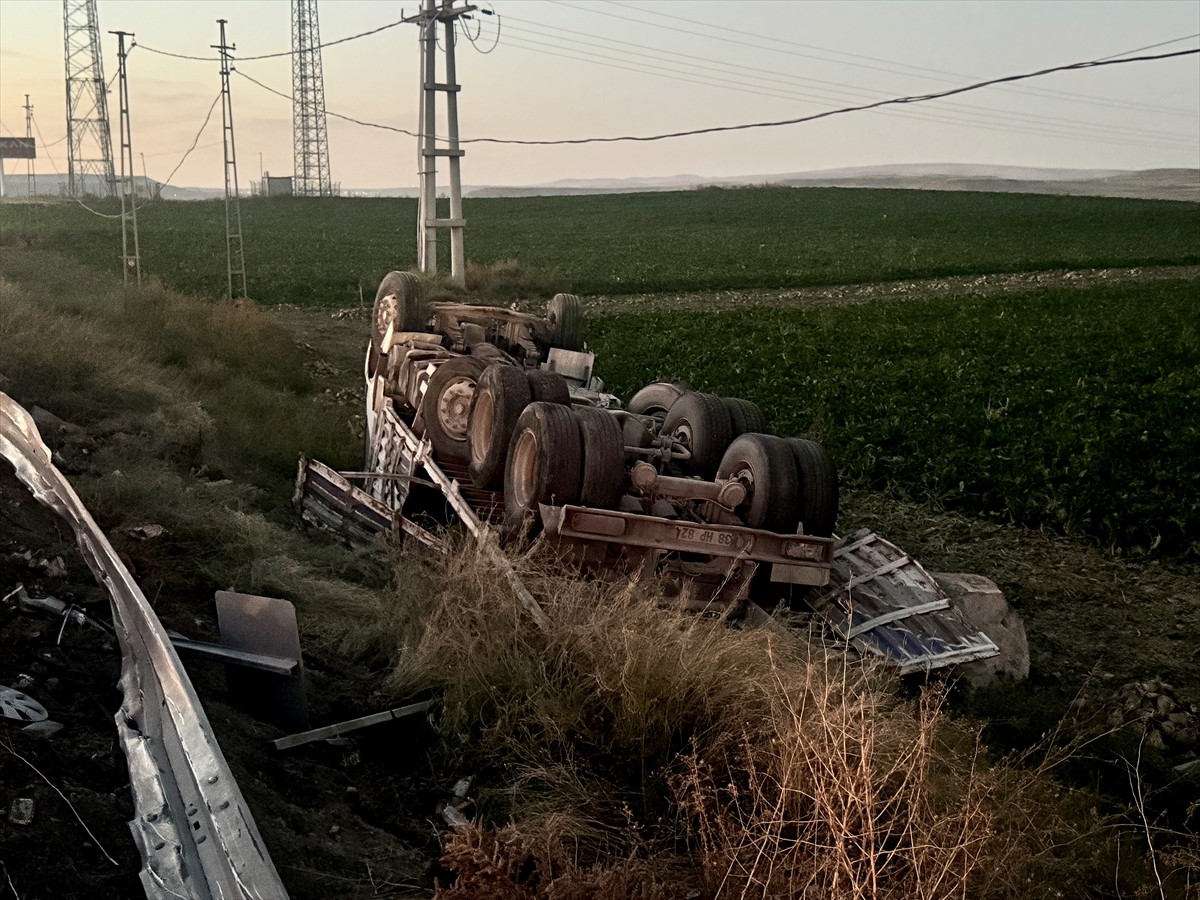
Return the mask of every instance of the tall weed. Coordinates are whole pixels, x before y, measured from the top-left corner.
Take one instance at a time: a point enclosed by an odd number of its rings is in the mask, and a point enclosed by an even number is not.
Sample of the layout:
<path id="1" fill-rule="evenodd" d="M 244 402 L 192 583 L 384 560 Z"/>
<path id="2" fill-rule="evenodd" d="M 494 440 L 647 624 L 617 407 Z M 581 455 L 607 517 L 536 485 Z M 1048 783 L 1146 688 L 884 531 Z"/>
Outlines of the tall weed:
<path id="1" fill-rule="evenodd" d="M 399 692 L 436 684 L 445 692 L 440 727 L 451 769 L 475 774 L 480 787 L 477 824 L 447 842 L 447 862 L 459 866 L 459 879 L 445 897 L 569 897 L 583 880 L 607 871 L 635 877 L 636 885 L 612 896 L 758 897 L 915 898 L 1053 896 L 1038 879 L 1050 863 L 1071 871 L 1053 841 L 1071 831 L 1053 805 L 1042 810 L 1037 792 L 1011 789 L 1019 777 L 1028 789 L 1045 781 L 988 761 L 974 732 L 948 720 L 935 687 L 907 700 L 892 676 L 873 665 L 825 650 L 787 629 L 738 630 L 671 606 L 652 585 L 613 586 L 559 574 L 553 556 L 517 561 L 550 618 L 549 628 L 537 629 L 487 559 L 467 547 L 421 582 L 435 586 L 434 596 L 400 594 L 397 604 L 423 597 L 397 641 L 403 649 L 391 682 Z M 423 563 L 408 557 L 400 561 L 406 578 Z M 1005 879 L 988 874 L 1003 859 Z"/>

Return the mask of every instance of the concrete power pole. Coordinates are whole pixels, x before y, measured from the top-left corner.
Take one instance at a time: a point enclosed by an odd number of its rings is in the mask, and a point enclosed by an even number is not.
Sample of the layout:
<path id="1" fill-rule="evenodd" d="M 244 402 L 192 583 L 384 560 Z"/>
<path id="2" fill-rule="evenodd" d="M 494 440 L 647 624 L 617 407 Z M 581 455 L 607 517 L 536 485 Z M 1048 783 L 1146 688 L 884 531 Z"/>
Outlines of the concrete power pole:
<path id="1" fill-rule="evenodd" d="M 131 133 L 126 63 L 127 55 L 125 39 L 134 35 L 121 31 L 112 32 L 118 37 L 120 150 L 121 154 L 121 208 L 123 283 L 128 286 L 130 270 L 134 270 L 137 284 L 141 285 L 140 251 L 137 222 L 137 203 Z M 132 253 L 130 253 L 130 231 L 132 235 Z"/>
<path id="2" fill-rule="evenodd" d="M 465 284 L 464 222 L 462 207 L 460 163 L 464 153 L 459 144 L 457 96 L 461 88 L 456 79 L 455 56 L 455 22 L 459 17 L 476 10 L 476 6 L 469 4 L 454 6 L 452 0 L 424 0 L 424 9 L 415 19 L 421 27 L 420 45 L 421 85 L 420 102 L 418 248 L 419 269 L 431 275 L 437 272 L 437 233 L 439 228 L 449 228 L 451 243 L 451 282 L 460 286 Z M 450 189 L 450 215 L 445 220 L 437 216 L 437 160 L 438 156 L 448 158 Z M 438 92 L 446 95 L 447 117 L 447 147 L 437 147 L 437 119 L 436 100 Z M 446 59 L 444 82 L 437 82 L 437 25 L 443 24 Z"/>
<path id="3" fill-rule="evenodd" d="M 66 77 L 68 165 L 68 189 L 70 196 L 77 197 L 88 193 L 88 176 L 99 181 L 99 195 L 114 196 L 115 180 L 107 102 L 107 86 L 104 78 L 96 4 L 96 0 L 63 0 Z"/>
<path id="4" fill-rule="evenodd" d="M 27 178 L 26 193 L 27 199 L 34 197 L 36 193 L 35 186 L 35 180 L 34 157 L 31 155 L 27 160 Z M 24 109 L 26 113 L 26 138 L 32 147 L 33 144 L 33 121 L 32 119 L 33 107 L 30 102 L 30 97 L 26 93 L 25 100 Z"/>
<path id="5" fill-rule="evenodd" d="M 223 133 L 225 186 L 225 215 L 227 254 L 227 287 L 229 300 L 235 298 L 233 285 L 236 275 L 240 280 L 240 293 L 235 296 L 243 298 L 247 296 L 246 278 L 242 237 L 234 130 L 229 78 L 231 58 L 230 52 L 237 48 L 227 44 L 225 30 L 226 20 L 220 18 L 220 44 L 211 46 L 219 51 L 221 60 Z"/>

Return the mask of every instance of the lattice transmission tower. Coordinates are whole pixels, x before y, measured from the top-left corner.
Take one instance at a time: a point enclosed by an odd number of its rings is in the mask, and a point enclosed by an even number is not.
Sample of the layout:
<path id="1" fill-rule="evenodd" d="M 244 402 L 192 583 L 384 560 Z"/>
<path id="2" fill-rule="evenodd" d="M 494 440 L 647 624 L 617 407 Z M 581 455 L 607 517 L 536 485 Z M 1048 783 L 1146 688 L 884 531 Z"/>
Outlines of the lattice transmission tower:
<path id="1" fill-rule="evenodd" d="M 319 31 L 317 0 L 292 0 L 292 62 L 294 153 L 293 193 L 305 196 L 332 196 L 333 190 L 330 169 L 326 122 L 326 113 Z"/>
<path id="2" fill-rule="evenodd" d="M 104 78 L 96 0 L 63 0 L 65 52 L 68 161 L 68 192 L 72 196 L 94 193 L 112 197 L 115 191 L 115 177 L 107 103 L 107 86 Z"/>

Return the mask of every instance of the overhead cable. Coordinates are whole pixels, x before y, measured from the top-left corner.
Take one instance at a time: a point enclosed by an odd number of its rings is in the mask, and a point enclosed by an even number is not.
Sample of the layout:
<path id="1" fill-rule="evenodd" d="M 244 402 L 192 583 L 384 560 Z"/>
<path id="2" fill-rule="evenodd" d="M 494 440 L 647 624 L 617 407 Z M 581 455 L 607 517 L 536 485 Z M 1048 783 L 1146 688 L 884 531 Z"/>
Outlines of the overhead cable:
<path id="1" fill-rule="evenodd" d="M 337 113 L 326 109 L 324 114 L 366 127 L 389 131 L 412 137 L 420 137 L 418 133 L 399 127 L 370 122 Z M 234 67 L 233 72 L 272 94 L 288 100 L 295 101 L 294 96 L 270 87 Z"/>
<path id="2" fill-rule="evenodd" d="M 554 52 L 559 46 L 519 34 L 529 28 L 509 25 L 520 35 L 508 42 L 518 48 L 626 71 L 641 72 L 658 77 L 783 99 L 800 99 L 823 102 L 832 98 L 835 102 L 876 97 L 878 93 L 865 88 L 817 79 L 803 78 L 775 71 L 731 63 L 704 65 L 714 60 L 694 55 L 660 50 L 647 46 L 606 38 L 599 40 L 645 50 L 654 50 L 658 55 L 701 61 L 697 63 L 661 59 L 661 64 L 644 61 L 644 55 L 577 38 L 569 54 Z M 1006 119 L 1025 126 L 1028 133 L 1064 137 L 1081 137 L 1071 131 L 1082 129 L 1098 133 L 1097 139 L 1127 144 L 1128 129 L 1080 120 L 948 102 L 939 107 L 939 111 L 909 116 L 929 121 L 940 121 L 998 130 L 1016 130 L 998 124 L 996 119 Z M 1141 145 L 1158 145 L 1165 141 L 1185 142 L 1191 147 L 1196 139 L 1179 133 L 1138 129 Z M 635 59 L 578 49 L 578 45 L 639 57 Z M 788 81 L 818 85 L 804 92 L 789 85 Z M 969 116 L 985 116 L 985 121 L 954 118 L 954 111 Z M 560 31 L 578 35 L 585 33 L 572 30 L 551 28 L 550 32 Z M 1118 135 L 1116 140 L 1104 135 Z"/>
<path id="3" fill-rule="evenodd" d="M 196 149 L 198 143 L 211 118 L 213 111 L 222 98 L 223 91 L 218 93 L 210 107 L 200 128 L 196 134 L 191 145 L 184 153 L 179 162 L 164 181 L 160 183 L 159 193 L 161 194 L 161 188 L 170 184 L 171 180 L 186 160 L 192 151 Z"/>
<path id="4" fill-rule="evenodd" d="M 568 3 L 564 0 L 551 0 L 560 5 L 641 25 L 728 43 L 797 56 L 802 56 L 827 62 L 891 74 L 932 73 L 918 76 L 926 79 L 951 83 L 969 75 L 907 64 L 902 62 L 807 44 L 772 35 L 765 35 L 720 24 L 713 24 L 631 5 L 613 0 L 606 0 L 608 5 L 626 8 L 641 13 L 714 30 L 720 34 L 710 34 L 681 27 L 677 24 L 666 25 L 599 9 L 594 5 Z M 1149 109 L 1169 114 L 1194 118 L 1194 112 L 1177 108 L 1150 104 L 1133 104 L 1071 92 L 1032 87 L 1021 87 L 1013 90 L 1047 96 L 1056 96 L 1081 102 L 1117 108 Z M 857 62 L 849 62 L 762 45 L 763 41 L 885 65 L 881 66 Z M 1113 55 L 1118 56 L 1193 39 L 1200 34 L 1194 34 Z M 729 34 L 738 34 L 755 39 L 753 43 L 729 37 Z M 911 73 L 900 73 L 897 69 L 908 69 Z"/>
<path id="5" fill-rule="evenodd" d="M 409 19 L 400 19 L 367 31 L 326 42 L 312 48 L 305 48 L 305 52 L 312 50 L 318 50 L 367 37 L 409 22 Z M 222 62 L 221 57 L 206 57 L 194 56 L 162 50 L 135 42 L 134 46 L 139 46 L 150 52 L 165 56 L 193 61 Z M 241 57 L 231 55 L 230 59 L 236 59 L 240 61 L 252 61 L 292 56 L 303 51 L 295 50 L 290 50 L 258 55 Z"/>
<path id="6" fill-rule="evenodd" d="M 532 146 L 546 146 L 625 142 L 647 142 L 694 135 L 799 124 L 837 115 L 892 106 L 905 106 L 980 89 L 991 85 L 1009 83 L 1059 72 L 1125 63 L 1158 60 L 1200 53 L 1199 49 L 1149 56 L 1087 61 L 989 80 L 932 94 L 888 99 L 785 120 L 713 127 L 645 136 L 625 136 L 548 140 L 533 140 L 490 138 L 460 138 L 459 143 L 485 143 Z M 366 121 L 327 110 L 326 114 L 352 123 L 415 137 L 421 136 L 407 129 Z M 1043 130 L 1037 133 L 1051 136 L 1083 138 L 1117 143 L 1161 145 L 1161 142 L 1122 141 L 1118 139 Z M 281 98 L 294 101 L 293 95 L 270 87 L 239 70 L 232 70 L 259 87 Z M 953 124 L 1009 132 L 1015 129 L 1005 126 L 950 119 Z M 615 64 L 613 68 L 628 68 Z M 688 82 L 692 79 L 677 78 Z"/>
<path id="7" fill-rule="evenodd" d="M 631 135 L 549 140 L 532 140 L 489 138 L 460 139 L 460 143 L 487 143 L 530 146 L 544 146 L 626 142 L 651 142 L 688 136 L 795 125 L 839 115 L 891 106 L 920 103 L 977 90 L 999 84 L 1007 84 L 1060 72 L 1081 70 L 1128 63 L 1162 60 L 1200 54 L 1200 49 L 1117 59 L 1092 60 L 1048 68 L 1031 72 L 991 79 L 935 93 L 894 98 L 822 112 L 805 116 L 780 120 L 717 126 L 648 135 Z"/>

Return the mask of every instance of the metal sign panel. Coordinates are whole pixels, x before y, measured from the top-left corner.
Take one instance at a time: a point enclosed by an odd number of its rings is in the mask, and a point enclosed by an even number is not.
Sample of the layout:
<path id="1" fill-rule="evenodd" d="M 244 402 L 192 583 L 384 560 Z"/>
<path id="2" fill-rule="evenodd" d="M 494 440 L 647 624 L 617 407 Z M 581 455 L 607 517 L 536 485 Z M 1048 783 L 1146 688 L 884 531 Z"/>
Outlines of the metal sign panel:
<path id="1" fill-rule="evenodd" d="M 35 138 L 17 137 L 0 137 L 0 159 L 36 159 L 36 142 Z"/>

